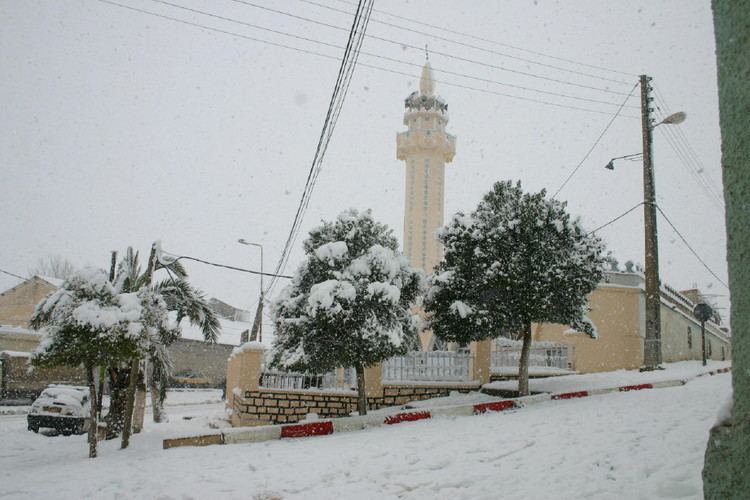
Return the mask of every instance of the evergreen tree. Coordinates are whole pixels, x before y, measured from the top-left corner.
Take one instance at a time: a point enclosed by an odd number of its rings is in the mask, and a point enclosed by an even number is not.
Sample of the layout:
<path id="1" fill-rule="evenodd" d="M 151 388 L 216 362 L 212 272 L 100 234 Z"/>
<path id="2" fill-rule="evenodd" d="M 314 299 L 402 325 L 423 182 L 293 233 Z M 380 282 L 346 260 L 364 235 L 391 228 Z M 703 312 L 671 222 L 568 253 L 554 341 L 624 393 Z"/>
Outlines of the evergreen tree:
<path id="1" fill-rule="evenodd" d="M 565 203 L 545 198 L 546 192 L 524 194 L 520 182 L 515 185 L 509 182 L 497 182 L 469 216 L 458 212 L 438 236 L 444 246 L 444 258 L 431 278 L 425 302 L 426 310 L 432 315 L 430 323 L 436 336 L 445 340 L 463 343 L 501 336 L 523 337 L 523 344 L 519 370 L 519 394 L 528 395 L 528 362 L 531 339 L 531 323 L 538 322 L 567 324 L 578 330 L 594 335 L 594 329 L 586 317 L 586 297 L 601 280 L 604 266 L 603 245 L 598 237 L 586 234 L 578 220 L 573 220 L 567 212 Z"/>
<path id="2" fill-rule="evenodd" d="M 51 294 L 38 304 L 31 318 L 31 327 L 42 329 L 44 336 L 31 361 L 36 366 L 84 366 L 87 378 L 91 411 L 91 420 L 89 430 L 89 456 L 96 457 L 96 433 L 98 410 L 94 374 L 94 367 L 116 365 L 147 352 L 153 352 L 155 357 L 168 358 L 163 341 L 175 334 L 168 322 L 166 305 L 159 295 L 146 287 L 135 293 L 117 293 L 104 271 L 88 268 L 74 274 L 64 282 L 61 288 Z"/>
<path id="3" fill-rule="evenodd" d="M 335 220 L 312 230 L 304 244 L 306 258 L 297 271 L 291 284 L 286 287 L 271 307 L 276 336 L 271 356 L 273 366 L 296 371 L 325 372 L 342 366 L 356 368 L 360 414 L 367 414 L 364 373 L 364 368 L 406 351 L 416 335 L 417 317 L 409 312 L 421 291 L 422 273 L 410 266 L 407 259 L 399 253 L 397 241 L 388 227 L 373 220 L 370 210 L 360 213 L 353 209 L 343 213 Z"/>

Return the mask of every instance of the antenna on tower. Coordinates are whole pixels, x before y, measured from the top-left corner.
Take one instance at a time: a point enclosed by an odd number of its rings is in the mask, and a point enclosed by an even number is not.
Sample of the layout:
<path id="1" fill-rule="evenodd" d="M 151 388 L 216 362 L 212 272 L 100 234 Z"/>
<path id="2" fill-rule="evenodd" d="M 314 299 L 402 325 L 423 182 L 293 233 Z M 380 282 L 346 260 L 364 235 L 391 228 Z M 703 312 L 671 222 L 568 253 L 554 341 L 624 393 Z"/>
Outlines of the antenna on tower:
<path id="1" fill-rule="evenodd" d="M 425 52 L 426 62 L 429 62 L 429 55 L 428 46 L 429 45 L 425 44 Z"/>

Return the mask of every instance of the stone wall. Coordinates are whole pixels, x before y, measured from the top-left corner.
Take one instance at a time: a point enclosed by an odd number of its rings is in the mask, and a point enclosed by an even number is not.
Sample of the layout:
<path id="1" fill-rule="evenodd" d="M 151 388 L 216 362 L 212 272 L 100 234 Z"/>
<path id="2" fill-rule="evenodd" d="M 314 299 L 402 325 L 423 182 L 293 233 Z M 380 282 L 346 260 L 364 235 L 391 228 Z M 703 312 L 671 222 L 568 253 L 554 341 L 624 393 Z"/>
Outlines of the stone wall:
<path id="1" fill-rule="evenodd" d="M 52 383 L 60 384 L 85 385 L 85 377 L 84 370 L 79 367 L 35 368 L 29 372 L 28 356 L 11 356 L 2 353 L 2 373 L 0 391 L 0 398 L 36 398 L 42 390 Z"/>
<path id="2" fill-rule="evenodd" d="M 191 372 L 202 375 L 209 380 L 212 386 L 221 386 L 226 376 L 227 362 L 234 346 L 223 344 L 212 344 L 197 340 L 179 338 L 167 348 L 172 359 L 173 373 L 178 374 L 185 372 Z"/>
<path id="3" fill-rule="evenodd" d="M 245 390 L 242 395 L 235 394 L 232 402 L 233 420 L 239 425 L 257 425 L 287 423 L 293 423 L 304 419 L 308 413 L 315 413 L 321 418 L 333 418 L 347 415 L 357 410 L 357 393 L 352 391 L 343 392 L 302 390 L 288 390 L 259 388 L 255 390 Z M 479 388 L 478 384 L 461 384 L 439 385 L 384 385 L 381 397 L 368 397 L 368 407 L 372 410 L 390 406 L 399 406 L 411 401 L 448 396 L 451 391 L 468 392 Z"/>

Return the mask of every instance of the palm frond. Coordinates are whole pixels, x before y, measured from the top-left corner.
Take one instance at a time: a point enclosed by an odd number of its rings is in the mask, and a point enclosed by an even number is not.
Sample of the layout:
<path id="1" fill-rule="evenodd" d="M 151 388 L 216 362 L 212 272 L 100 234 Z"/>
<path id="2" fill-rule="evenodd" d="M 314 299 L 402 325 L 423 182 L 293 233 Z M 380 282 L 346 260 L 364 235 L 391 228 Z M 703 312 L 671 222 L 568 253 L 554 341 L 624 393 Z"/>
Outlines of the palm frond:
<path id="1" fill-rule="evenodd" d="M 194 288 L 184 280 L 176 279 L 168 279 L 154 285 L 154 290 L 161 294 L 169 310 L 177 312 L 177 318 L 178 324 L 183 318 L 187 318 L 191 323 L 201 328 L 205 342 L 216 343 L 221 328 L 218 318 L 210 308 L 202 292 Z"/>

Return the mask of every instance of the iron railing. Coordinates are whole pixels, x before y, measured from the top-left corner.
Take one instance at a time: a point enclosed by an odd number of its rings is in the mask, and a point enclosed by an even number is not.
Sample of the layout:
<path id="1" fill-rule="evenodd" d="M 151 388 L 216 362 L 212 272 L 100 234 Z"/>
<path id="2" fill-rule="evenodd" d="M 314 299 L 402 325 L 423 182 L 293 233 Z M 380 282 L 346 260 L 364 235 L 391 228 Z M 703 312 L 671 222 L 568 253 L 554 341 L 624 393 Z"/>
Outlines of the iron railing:
<path id="1" fill-rule="evenodd" d="M 414 351 L 402 356 L 393 357 L 382 363 L 382 380 L 397 381 L 471 381 L 471 366 L 472 356 L 469 352 L 433 351 L 429 352 L 421 351 Z"/>
<path id="2" fill-rule="evenodd" d="M 565 345 L 542 347 L 531 347 L 529 355 L 529 368 L 535 368 L 545 367 L 544 368 L 572 369 L 572 364 L 571 349 Z M 497 371 L 509 368 L 518 368 L 521 355 L 521 346 L 514 347 L 499 347 L 491 353 L 491 371 Z"/>
<path id="3" fill-rule="evenodd" d="M 356 376 L 353 369 L 345 369 L 343 375 L 343 379 L 340 379 L 335 371 L 330 372 L 323 374 L 315 374 L 279 371 L 264 371 L 261 376 L 260 387 L 270 389 L 304 390 L 307 389 L 320 390 L 343 389 L 350 389 L 356 387 Z"/>

